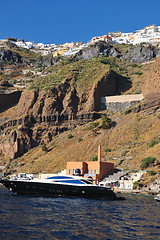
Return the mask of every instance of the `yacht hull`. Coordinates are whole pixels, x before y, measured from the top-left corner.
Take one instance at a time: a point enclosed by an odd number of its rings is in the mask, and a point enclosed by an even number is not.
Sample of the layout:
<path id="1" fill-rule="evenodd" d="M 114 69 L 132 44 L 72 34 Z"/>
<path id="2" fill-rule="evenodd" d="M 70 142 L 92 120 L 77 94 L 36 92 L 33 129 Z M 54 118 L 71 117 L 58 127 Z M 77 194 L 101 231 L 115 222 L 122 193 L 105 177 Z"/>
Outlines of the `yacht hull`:
<path id="1" fill-rule="evenodd" d="M 22 194 L 26 194 L 43 196 L 56 197 L 64 196 L 69 197 L 77 197 L 98 198 L 103 198 L 111 200 L 115 200 L 116 199 L 116 195 L 112 190 L 102 186 L 92 185 L 68 185 L 56 183 L 52 183 L 36 182 L 28 180 L 29 181 L 11 180 L 1 180 L 1 183 L 8 189 L 13 191 L 13 193 Z"/>

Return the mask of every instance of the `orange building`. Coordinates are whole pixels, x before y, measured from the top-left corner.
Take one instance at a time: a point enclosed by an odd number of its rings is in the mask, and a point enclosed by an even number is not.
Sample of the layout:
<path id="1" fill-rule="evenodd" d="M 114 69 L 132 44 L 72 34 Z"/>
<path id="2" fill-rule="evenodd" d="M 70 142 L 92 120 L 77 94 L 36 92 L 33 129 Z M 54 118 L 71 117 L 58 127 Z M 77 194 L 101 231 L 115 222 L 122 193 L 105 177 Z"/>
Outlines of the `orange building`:
<path id="1" fill-rule="evenodd" d="M 98 161 L 77 162 L 67 162 L 66 174 L 68 175 L 72 175 L 75 174 L 75 171 L 78 167 L 81 171 L 81 174 L 85 177 L 92 177 L 96 182 L 103 179 L 103 178 L 108 176 L 109 175 L 113 174 L 114 170 L 114 164 L 112 163 L 102 162 L 101 159 L 101 147 L 99 144 L 98 151 Z"/>

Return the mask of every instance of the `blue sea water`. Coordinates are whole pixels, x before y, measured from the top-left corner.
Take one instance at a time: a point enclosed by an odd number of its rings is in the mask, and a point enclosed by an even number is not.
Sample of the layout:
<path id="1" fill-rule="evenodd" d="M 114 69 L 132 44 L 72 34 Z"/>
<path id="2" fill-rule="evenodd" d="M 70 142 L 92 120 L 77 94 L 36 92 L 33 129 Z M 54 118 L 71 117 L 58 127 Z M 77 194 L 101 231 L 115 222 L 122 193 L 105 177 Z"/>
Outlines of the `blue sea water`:
<path id="1" fill-rule="evenodd" d="M 120 239 L 146 239 L 160 239 L 160 203 L 155 201 L 153 197 L 141 195 L 125 194 L 126 201 L 113 201 L 89 199 L 77 198 L 56 198 L 36 197 L 19 195 L 15 195 L 5 191 L 0 188 L 0 240 L 14 240 L 37 239 L 57 239 L 55 240 L 63 239 L 80 240 L 84 239 L 91 240 L 107 240 L 111 239 L 115 240 Z"/>

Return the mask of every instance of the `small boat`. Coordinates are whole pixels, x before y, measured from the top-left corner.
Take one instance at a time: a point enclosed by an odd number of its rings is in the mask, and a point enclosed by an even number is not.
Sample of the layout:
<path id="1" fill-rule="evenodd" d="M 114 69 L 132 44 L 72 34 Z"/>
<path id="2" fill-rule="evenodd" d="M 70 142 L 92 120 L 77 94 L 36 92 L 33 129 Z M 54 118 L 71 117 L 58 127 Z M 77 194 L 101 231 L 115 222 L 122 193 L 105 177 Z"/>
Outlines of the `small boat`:
<path id="1" fill-rule="evenodd" d="M 15 180 L 1 179 L 0 181 L 3 185 L 14 193 L 21 194 L 27 194 L 44 196 L 55 197 L 66 197 L 77 197 L 98 198 L 104 198 L 110 200 L 116 200 L 117 198 L 116 194 L 109 188 L 105 186 L 100 186 L 95 184 L 90 180 L 92 179 L 85 178 L 81 176 L 59 175 L 54 175 L 54 176 L 43 179 L 38 179 L 24 178 L 24 175 L 22 179 L 18 178 L 14 179 Z"/>
<path id="2" fill-rule="evenodd" d="M 159 202 L 160 202 L 160 194 L 156 194 L 158 195 L 155 195 L 154 199 Z"/>

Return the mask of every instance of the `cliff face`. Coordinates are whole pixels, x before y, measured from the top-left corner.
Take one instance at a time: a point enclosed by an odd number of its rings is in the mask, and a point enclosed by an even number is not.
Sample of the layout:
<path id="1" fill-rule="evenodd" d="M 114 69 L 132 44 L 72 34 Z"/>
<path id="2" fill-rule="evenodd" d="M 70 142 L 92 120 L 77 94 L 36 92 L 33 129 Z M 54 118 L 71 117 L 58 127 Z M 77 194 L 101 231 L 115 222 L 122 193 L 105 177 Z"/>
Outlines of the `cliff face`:
<path id="1" fill-rule="evenodd" d="M 5 140 L 2 141 L 0 145 L 0 153 L 6 155 L 10 157 L 10 159 L 13 159 L 21 156 L 30 149 L 36 146 L 37 144 L 35 140 L 33 140 L 32 135 L 32 131 L 26 127 L 25 126 L 21 126 L 16 130 L 11 130 L 10 134 L 7 135 L 5 139 Z"/>
<path id="2" fill-rule="evenodd" d="M 126 69 L 127 64 L 121 68 L 120 64 L 125 60 L 135 62 L 147 61 L 159 55 L 158 50 L 149 46 L 133 46 L 131 47 L 125 46 L 125 51 L 113 45 L 105 43 L 98 43 L 82 50 L 76 55 L 74 61 L 68 60 L 68 64 L 65 58 L 59 63 L 51 68 L 46 70 L 50 71 L 46 78 L 29 79 L 34 82 L 37 82 L 32 90 L 24 90 L 21 95 L 17 105 L 14 109 L 14 113 L 9 117 L 8 122 L 3 122 L 0 128 L 2 133 L 0 136 L 0 153 L 8 156 L 13 159 L 21 156 L 30 149 L 40 144 L 43 139 L 48 143 L 54 136 L 59 134 L 66 130 L 70 130 L 88 121 L 92 121 L 101 116 L 95 116 L 93 112 L 97 112 L 101 110 L 101 97 L 122 94 L 133 86 Z M 158 60 L 144 76 L 142 66 L 128 65 L 133 76 L 141 69 L 143 84 L 143 94 L 153 96 L 159 93 L 159 63 Z M 1 51 L 0 60 L 15 61 L 15 63 L 29 64 L 29 66 L 50 66 L 54 63 L 52 58 L 40 58 L 30 59 L 26 57 L 20 57 L 14 53 L 8 52 L 8 55 Z M 159 100 L 153 101 L 151 100 L 134 108 L 133 112 L 138 112 L 142 109 L 152 108 L 152 113 L 156 112 L 159 104 Z M 103 59 L 98 57 L 104 55 L 110 58 Z M 95 57 L 89 61 L 82 59 L 89 59 Z M 111 70 L 113 65 L 115 71 Z M 82 60 L 81 62 L 75 60 Z"/>
<path id="3" fill-rule="evenodd" d="M 34 90 L 26 91 L 23 92 L 19 102 L 16 109 L 16 113 L 14 117 L 19 118 L 22 116 L 25 116 L 30 115 L 36 118 L 40 116 L 47 116 L 55 114 L 64 113 L 73 113 L 77 112 L 78 102 L 78 98 L 75 90 L 71 85 L 66 82 L 66 83 L 61 84 L 58 88 L 53 89 L 53 94 L 46 93 L 45 91 Z"/>
<path id="4" fill-rule="evenodd" d="M 150 45 L 148 46 L 149 45 L 145 46 L 141 45 L 139 46 L 135 46 L 129 47 L 127 51 L 124 55 L 123 57 L 128 61 L 130 62 L 141 63 L 148 61 L 156 57 L 160 56 L 160 50 L 157 49 L 157 48 Z"/>
<path id="5" fill-rule="evenodd" d="M 0 48 L 0 63 L 6 63 L 24 66 L 37 67 L 35 68 L 44 67 L 49 67 L 53 65 L 61 59 L 59 57 L 55 58 L 52 57 L 54 56 L 48 56 L 44 57 L 32 52 L 26 53 L 25 50 L 21 50 L 17 47 L 15 45 L 9 49 L 4 48 Z"/>
<path id="6" fill-rule="evenodd" d="M 98 42 L 100 43 L 96 43 L 91 45 L 86 48 L 85 48 L 76 54 L 75 58 L 78 60 L 89 59 L 93 57 L 98 57 L 103 55 L 115 57 L 120 57 L 121 55 L 121 53 L 112 45 L 108 43 L 102 42 Z"/>
<path id="7" fill-rule="evenodd" d="M 103 42 L 99 42 L 89 46 L 88 47 L 83 49 L 78 53 L 77 53 L 75 57 L 77 60 L 88 59 L 95 57 L 103 56 L 114 57 L 124 59 L 130 62 L 140 63 L 148 61 L 156 57 L 160 56 L 160 50 L 156 47 L 154 47 L 150 45 L 144 44 L 145 45 L 131 46 L 125 47 L 125 51 L 124 48 L 122 51 L 122 46 L 118 48 L 113 44 Z"/>
<path id="8" fill-rule="evenodd" d="M 108 96 L 116 94 L 117 88 L 117 83 L 120 76 L 113 71 L 109 71 L 95 84 L 91 88 L 89 87 L 82 92 L 75 88 L 74 79 L 67 79 L 57 87 L 53 88 L 51 93 L 47 93 L 46 91 L 32 90 L 27 90 L 22 93 L 19 102 L 15 108 L 15 112 L 13 116 L 11 121 L 2 125 L 0 129 L 4 129 L 9 126 L 12 127 L 19 125 L 22 126 L 18 131 L 10 132 L 7 136 L 0 144 L 0 151 L 4 154 L 10 156 L 10 158 L 14 158 L 22 155 L 22 154 L 41 142 L 41 138 L 37 130 L 33 131 L 34 138 L 30 133 L 29 127 L 33 128 L 36 123 L 47 122 L 52 122 L 52 125 L 66 119 L 75 119 L 72 115 L 76 114 L 84 114 L 85 116 L 80 115 L 80 118 L 90 121 L 95 118 L 88 113 L 95 111 L 99 111 L 101 108 L 101 96 Z M 56 131 L 62 131 L 57 129 Z M 87 117 L 87 113 L 89 114 Z"/>
<path id="9" fill-rule="evenodd" d="M 160 95 L 160 58 L 157 58 L 155 62 L 154 60 L 149 66 L 150 69 L 142 76 L 143 84 L 143 86 L 142 91 L 145 96 L 150 95 Z"/>
<path id="10" fill-rule="evenodd" d="M 101 96 L 110 96 L 116 94 L 117 88 L 117 83 L 120 76 L 113 71 L 110 71 L 104 75 L 99 81 L 90 88 L 90 87 L 83 92 L 79 92 L 74 86 L 73 79 L 67 79 L 56 88 L 52 88 L 52 93 L 48 93 L 44 91 L 34 90 L 27 90 L 23 92 L 16 108 L 16 112 L 13 118 L 20 118 L 21 116 L 25 116 L 30 115 L 36 118 L 40 116 L 49 116 L 55 114 L 74 114 L 80 112 L 86 112 L 84 113 L 95 111 L 99 111 L 101 108 L 100 103 L 101 105 Z"/>
<path id="11" fill-rule="evenodd" d="M 22 61 L 22 56 L 21 56 L 17 53 L 13 52 L 10 50 L 8 50 L 0 49 L 0 62 L 3 61 L 7 61 L 5 60 L 10 61 L 11 61 L 15 63 L 16 64 L 20 63 L 21 65 Z"/>

